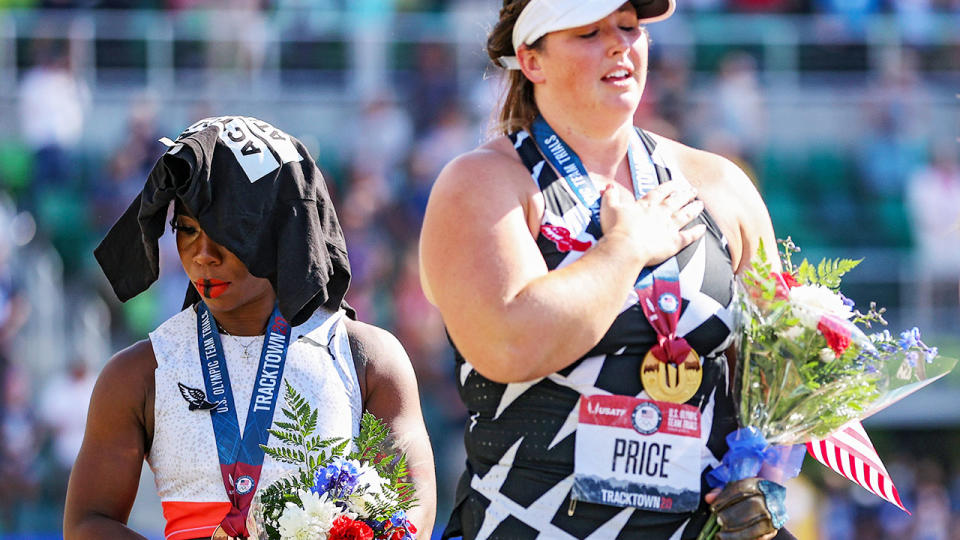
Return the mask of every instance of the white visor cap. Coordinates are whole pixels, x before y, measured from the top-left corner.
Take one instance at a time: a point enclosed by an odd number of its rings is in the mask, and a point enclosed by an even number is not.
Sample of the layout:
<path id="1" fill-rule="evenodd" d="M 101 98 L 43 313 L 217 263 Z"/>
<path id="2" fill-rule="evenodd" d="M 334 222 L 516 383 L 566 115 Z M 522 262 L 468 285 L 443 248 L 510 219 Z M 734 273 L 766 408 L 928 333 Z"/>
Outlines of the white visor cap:
<path id="1" fill-rule="evenodd" d="M 603 19 L 626 3 L 630 3 L 638 9 L 641 23 L 649 23 L 663 20 L 671 16 L 675 9 L 675 0 L 634 0 L 630 2 L 623 0 L 531 0 L 523 9 L 514 26 L 512 37 L 514 52 L 523 44 L 530 45 L 548 33 L 586 25 Z M 516 56 L 503 56 L 498 60 L 503 68 L 516 70 L 520 69 Z"/>

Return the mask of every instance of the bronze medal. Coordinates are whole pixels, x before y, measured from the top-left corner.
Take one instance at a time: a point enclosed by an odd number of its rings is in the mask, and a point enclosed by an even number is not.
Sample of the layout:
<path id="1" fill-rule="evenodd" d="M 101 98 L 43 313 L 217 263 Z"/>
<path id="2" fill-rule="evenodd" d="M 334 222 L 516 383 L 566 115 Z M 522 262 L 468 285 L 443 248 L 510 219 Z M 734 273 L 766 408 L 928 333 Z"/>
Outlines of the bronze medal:
<path id="1" fill-rule="evenodd" d="M 689 400 L 699 389 L 703 375 L 699 357 L 695 351 L 690 350 L 683 362 L 676 364 L 661 361 L 650 352 L 645 356 L 640 371 L 642 385 L 647 394 L 654 400 L 676 403 L 683 403 Z"/>
<path id="2" fill-rule="evenodd" d="M 222 526 L 218 526 L 212 535 L 210 540 L 235 540 L 235 538 L 227 535 L 223 530 Z"/>

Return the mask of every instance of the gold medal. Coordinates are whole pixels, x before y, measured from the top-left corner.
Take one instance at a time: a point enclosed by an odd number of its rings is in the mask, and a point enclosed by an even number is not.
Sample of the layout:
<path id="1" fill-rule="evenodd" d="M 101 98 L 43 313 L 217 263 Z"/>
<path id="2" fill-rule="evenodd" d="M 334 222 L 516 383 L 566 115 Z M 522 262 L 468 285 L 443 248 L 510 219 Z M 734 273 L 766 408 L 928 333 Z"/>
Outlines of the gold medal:
<path id="1" fill-rule="evenodd" d="M 699 358 L 695 351 L 691 350 L 682 363 L 676 364 L 660 361 L 650 352 L 645 356 L 640 371 L 642 385 L 647 394 L 654 400 L 676 403 L 683 403 L 689 400 L 698 390 L 702 381 L 702 369 Z"/>

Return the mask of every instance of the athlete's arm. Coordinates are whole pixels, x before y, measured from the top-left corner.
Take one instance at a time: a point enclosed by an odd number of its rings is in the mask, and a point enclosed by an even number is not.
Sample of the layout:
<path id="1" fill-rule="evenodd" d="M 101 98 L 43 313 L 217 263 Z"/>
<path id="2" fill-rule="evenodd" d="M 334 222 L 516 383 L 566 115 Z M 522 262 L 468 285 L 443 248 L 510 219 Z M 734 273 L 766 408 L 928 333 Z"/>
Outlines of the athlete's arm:
<path id="1" fill-rule="evenodd" d="M 505 153 L 513 150 L 508 140 L 504 150 L 487 146 L 457 158 L 445 168 L 432 189 L 421 233 L 421 280 L 428 297 L 439 309 L 452 339 L 461 352 L 482 375 L 499 382 L 527 381 L 558 371 L 582 356 L 602 338 L 620 311 L 642 267 L 662 261 L 703 235 L 702 225 L 681 230 L 703 209 L 699 202 L 692 202 L 693 193 L 680 191 L 671 182 L 657 187 L 638 202 L 620 186 L 605 190 L 602 197 L 600 221 L 606 234 L 577 261 L 550 272 L 535 242 L 541 213 L 536 202 L 539 195 L 525 166 Z"/>
<path id="2" fill-rule="evenodd" d="M 768 210 L 757 189 L 744 172 L 737 166 L 727 161 L 732 168 L 728 174 L 728 181 L 731 185 L 731 192 L 735 194 L 740 202 L 741 213 L 739 223 L 742 246 L 741 251 L 742 255 L 735 269 L 737 275 L 741 274 L 749 268 L 750 263 L 756 255 L 762 241 L 764 251 L 773 271 L 781 271 L 781 265 L 776 238 Z"/>
<path id="3" fill-rule="evenodd" d="M 116 354 L 105 366 L 98 379 L 91 400 L 83 443 L 70 477 L 66 501 L 64 521 L 64 540 L 138 539 L 146 538 L 125 526 L 135 499 L 144 457 L 152 438 L 153 373 L 157 364 L 149 341 L 142 341 Z"/>
<path id="4" fill-rule="evenodd" d="M 384 421 L 390 427 L 397 448 L 407 456 L 410 480 L 415 488 L 418 505 L 408 512 L 408 517 L 418 530 L 418 537 L 427 538 L 431 537 L 436 511 L 436 487 L 434 457 L 422 415 L 416 378 L 410 361 L 400 342 L 390 332 L 361 322 L 347 320 L 347 326 L 351 349 L 356 364 L 362 392 L 364 409 Z"/>

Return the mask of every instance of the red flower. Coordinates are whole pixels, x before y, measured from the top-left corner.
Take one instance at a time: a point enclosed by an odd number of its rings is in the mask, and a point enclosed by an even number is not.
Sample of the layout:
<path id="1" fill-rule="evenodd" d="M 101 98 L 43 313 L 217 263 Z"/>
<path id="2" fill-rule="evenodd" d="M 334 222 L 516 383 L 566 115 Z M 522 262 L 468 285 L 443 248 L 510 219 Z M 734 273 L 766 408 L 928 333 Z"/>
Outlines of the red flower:
<path id="1" fill-rule="evenodd" d="M 776 297 L 779 299 L 784 299 L 788 298 L 790 289 L 800 285 L 800 284 L 791 273 L 787 272 L 775 273 L 775 272 L 770 275 L 777 280 L 776 289 Z"/>
<path id="2" fill-rule="evenodd" d="M 345 515 L 341 514 L 334 521 L 328 537 L 329 540 L 373 540 L 374 533 L 371 527 L 365 523 L 351 519 Z"/>
<path id="3" fill-rule="evenodd" d="M 416 535 L 417 529 L 410 521 L 405 521 L 404 526 L 393 527 L 388 520 L 386 527 L 382 535 L 377 538 L 381 540 L 404 540 L 408 534 L 411 536 Z"/>
<path id="4" fill-rule="evenodd" d="M 823 315 L 818 322 L 817 328 L 825 338 L 828 345 L 839 358 L 847 349 L 851 343 L 850 337 L 851 333 L 844 321 L 828 315 Z"/>

